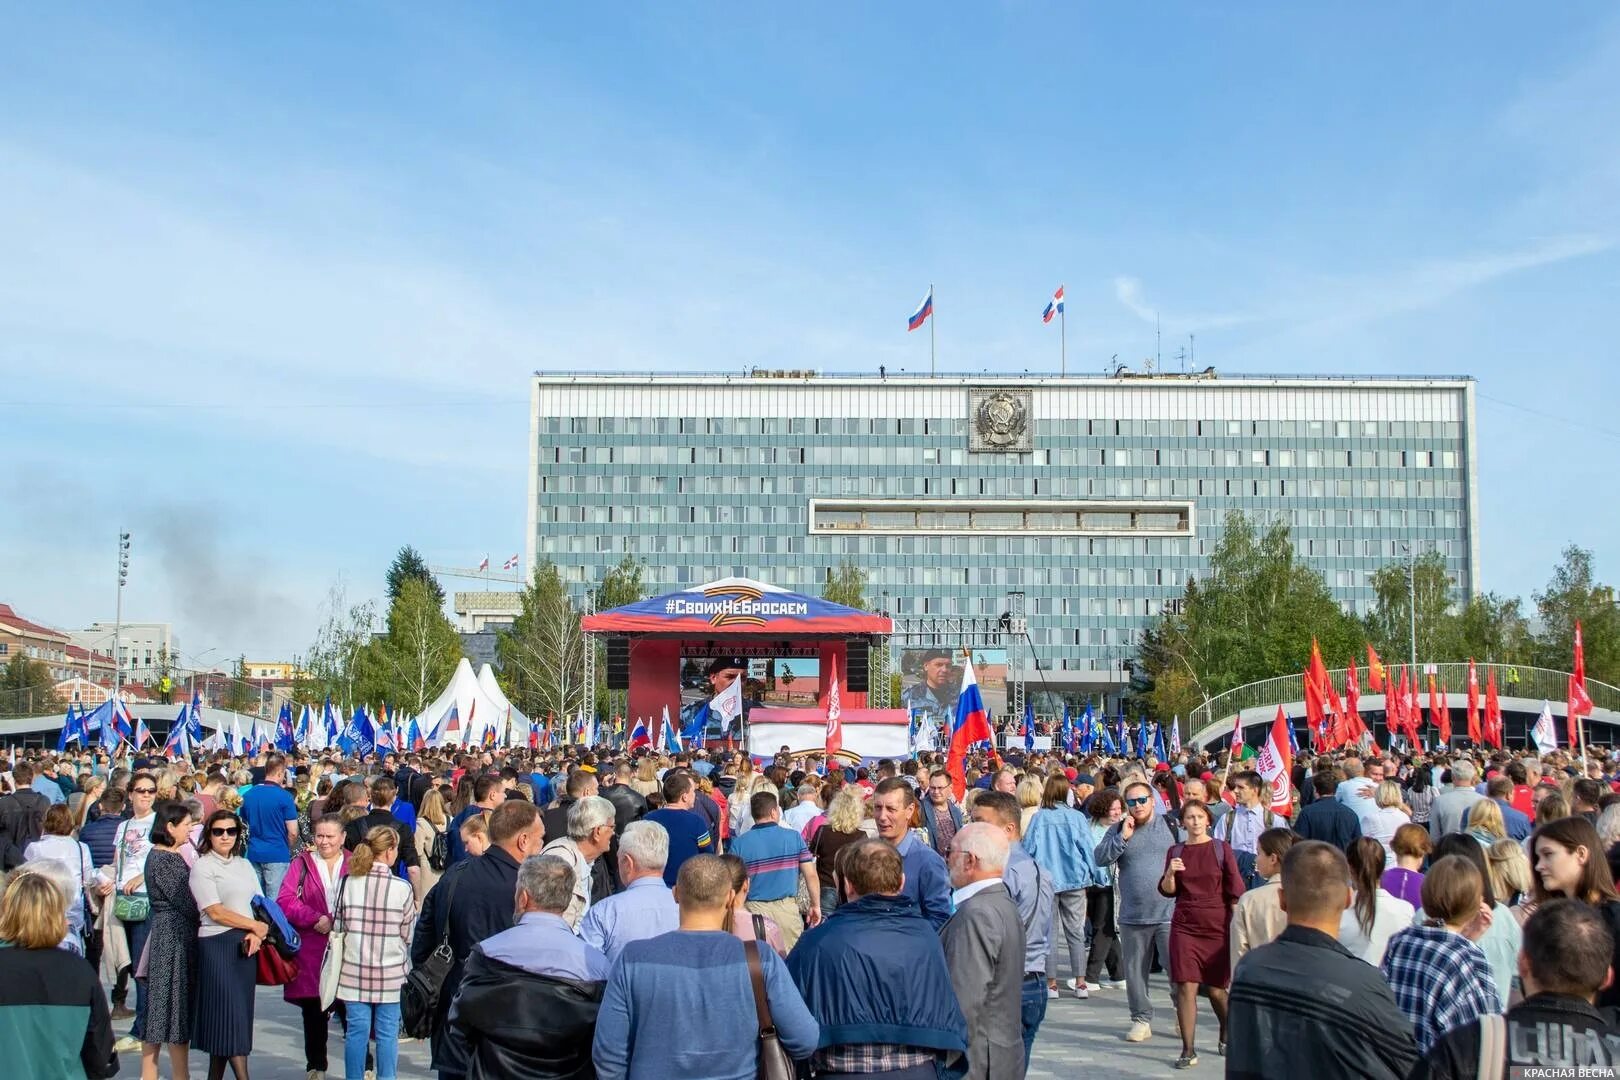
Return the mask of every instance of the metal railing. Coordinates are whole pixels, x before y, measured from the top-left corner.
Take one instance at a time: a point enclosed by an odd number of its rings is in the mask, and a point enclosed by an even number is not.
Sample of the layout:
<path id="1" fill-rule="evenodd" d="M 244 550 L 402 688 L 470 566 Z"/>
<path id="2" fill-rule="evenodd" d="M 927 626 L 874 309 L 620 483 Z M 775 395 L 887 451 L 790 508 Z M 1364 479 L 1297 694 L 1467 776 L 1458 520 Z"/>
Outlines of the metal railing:
<path id="1" fill-rule="evenodd" d="M 1301 700 L 1304 695 L 1301 672 L 1246 684 L 1209 698 L 1192 712 L 1190 728 L 1197 743 L 1217 736 L 1219 726 L 1229 724 L 1234 715 L 1251 708 Z M 1482 701 L 1489 672 L 1494 671 L 1499 696 L 1564 702 L 1567 695 L 1569 672 L 1510 664 L 1476 664 Z M 1435 687 L 1445 687 L 1450 707 L 1466 702 L 1468 666 L 1467 662 L 1435 664 Z M 1596 707 L 1620 712 L 1620 687 L 1587 678 L 1587 689 Z M 1344 694 L 1348 669 L 1329 670 L 1330 680 L 1337 692 Z M 1427 707 L 1427 675 L 1419 671 L 1419 700 Z M 1376 696 L 1384 692 L 1367 688 L 1363 669 L 1360 694 Z M 1386 673 L 1395 671 L 1395 665 L 1386 664 Z"/>

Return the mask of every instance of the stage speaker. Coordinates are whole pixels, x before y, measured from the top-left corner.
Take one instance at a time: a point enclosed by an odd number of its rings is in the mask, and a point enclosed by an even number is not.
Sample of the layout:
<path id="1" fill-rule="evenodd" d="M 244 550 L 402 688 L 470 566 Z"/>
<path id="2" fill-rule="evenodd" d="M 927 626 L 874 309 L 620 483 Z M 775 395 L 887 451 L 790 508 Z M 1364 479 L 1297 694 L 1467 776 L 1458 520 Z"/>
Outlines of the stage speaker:
<path id="1" fill-rule="evenodd" d="M 852 639 L 847 643 L 846 666 L 846 689 L 853 693 L 868 693 L 869 671 L 869 643 L 867 639 Z"/>
<path id="2" fill-rule="evenodd" d="M 630 643 L 628 639 L 609 637 L 606 642 L 606 682 L 608 691 L 627 691 L 630 687 Z"/>

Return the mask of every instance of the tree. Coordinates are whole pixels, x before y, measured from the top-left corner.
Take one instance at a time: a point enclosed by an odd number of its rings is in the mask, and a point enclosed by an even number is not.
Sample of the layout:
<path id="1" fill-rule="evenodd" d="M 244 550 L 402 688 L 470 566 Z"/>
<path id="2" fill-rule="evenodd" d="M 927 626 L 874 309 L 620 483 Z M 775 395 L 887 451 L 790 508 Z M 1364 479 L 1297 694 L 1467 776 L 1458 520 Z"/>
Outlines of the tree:
<path id="1" fill-rule="evenodd" d="M 0 716 L 33 716 L 53 712 L 58 708 L 58 701 L 55 695 L 55 680 L 48 665 L 19 652 L 14 654 L 0 671 Z"/>
<path id="2" fill-rule="evenodd" d="M 409 713 L 417 713 L 444 688 L 462 655 L 461 641 L 427 582 L 413 575 L 405 578 L 387 616 L 385 633 L 367 646 L 362 681 L 367 690 L 366 699 L 396 703 Z"/>
<path id="3" fill-rule="evenodd" d="M 431 572 L 424 558 L 414 547 L 406 545 L 399 550 L 389 568 L 386 578 L 386 596 L 391 607 L 399 598 L 405 582 L 411 579 L 418 579 L 428 586 L 436 606 L 442 607 L 445 600 L 444 591 Z"/>
<path id="4" fill-rule="evenodd" d="M 1535 640 L 1535 650 L 1540 666 L 1565 671 L 1572 668 L 1574 628 L 1577 621 L 1582 625 L 1586 672 L 1593 679 L 1611 683 L 1620 682 L 1620 608 L 1616 607 L 1614 587 L 1595 582 L 1590 551 L 1573 545 L 1565 549 L 1545 591 L 1535 593 L 1534 597 L 1541 626 Z"/>
<path id="5" fill-rule="evenodd" d="M 326 608 L 327 616 L 306 656 L 295 660 L 297 668 L 304 673 L 296 685 L 293 697 L 300 703 L 318 704 L 329 697 L 339 704 L 364 700 L 362 682 L 365 675 L 367 652 L 376 618 L 374 605 L 370 602 L 349 605 L 343 585 L 335 584 L 329 591 Z"/>
<path id="6" fill-rule="evenodd" d="M 822 592 L 822 599 L 863 611 L 867 609 L 864 592 L 868 579 L 867 574 L 851 561 L 845 559 L 836 570 L 829 570 Z"/>
<path id="7" fill-rule="evenodd" d="M 644 598 L 646 593 L 645 576 L 647 563 L 627 553 L 618 565 L 608 571 L 592 594 L 594 612 L 600 612 L 634 603 Z"/>
<path id="8" fill-rule="evenodd" d="M 585 638 L 580 628 L 580 616 L 554 563 L 547 560 L 535 567 L 530 585 L 523 591 L 520 612 L 509 630 L 498 635 L 497 650 L 514 704 L 531 717 L 570 717 L 591 706 L 584 681 Z"/>
<path id="9" fill-rule="evenodd" d="M 1313 637 L 1327 655 L 1347 655 L 1362 644 L 1362 625 L 1342 610 L 1320 573 L 1297 558 L 1287 524 L 1279 520 L 1260 534 L 1252 521 L 1236 511 L 1227 516 L 1221 539 L 1210 559 L 1210 572 L 1205 581 L 1189 580 L 1179 611 L 1169 609 L 1141 638 L 1133 681 L 1137 697 L 1157 719 L 1186 714 L 1209 697 L 1249 682 L 1302 670 L 1308 661 Z"/>
<path id="10" fill-rule="evenodd" d="M 247 669 L 244 656 L 239 656 L 232 678 L 226 681 L 224 692 L 222 696 L 222 707 L 230 711 L 245 714 L 256 712 L 260 697 L 258 690 L 247 679 Z"/>
<path id="11" fill-rule="evenodd" d="M 1534 640 L 1521 610 L 1521 601 L 1517 598 L 1507 598 L 1493 592 L 1474 597 L 1462 611 L 1453 616 L 1458 653 L 1448 659 L 1474 658 L 1484 662 L 1513 664 L 1531 662 L 1534 658 Z"/>
<path id="12" fill-rule="evenodd" d="M 1418 664 L 1459 660 L 1460 636 L 1455 610 L 1456 583 L 1447 570 L 1444 556 L 1437 551 L 1428 551 L 1410 564 L 1406 561 L 1388 563 L 1373 573 L 1368 581 L 1375 594 L 1374 605 L 1366 620 L 1367 637 L 1386 661 L 1397 662 L 1408 657 L 1412 648 L 1412 585 L 1416 585 L 1416 643 Z"/>

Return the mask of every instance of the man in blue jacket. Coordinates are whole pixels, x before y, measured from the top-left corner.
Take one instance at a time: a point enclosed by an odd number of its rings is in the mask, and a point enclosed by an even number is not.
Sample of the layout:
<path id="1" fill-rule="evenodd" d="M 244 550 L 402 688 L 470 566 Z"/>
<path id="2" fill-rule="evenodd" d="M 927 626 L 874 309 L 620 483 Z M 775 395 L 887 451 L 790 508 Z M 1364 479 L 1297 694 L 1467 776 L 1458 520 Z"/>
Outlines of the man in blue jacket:
<path id="1" fill-rule="evenodd" d="M 902 858 L 893 846 L 879 840 L 862 840 L 841 851 L 838 861 L 844 900 L 820 926 L 807 930 L 787 959 L 788 970 L 820 1028 L 820 1041 L 811 1061 L 819 1077 L 879 1076 L 896 1080 L 932 1080 L 966 1051 L 967 1026 L 952 988 L 939 935 L 903 893 Z"/>

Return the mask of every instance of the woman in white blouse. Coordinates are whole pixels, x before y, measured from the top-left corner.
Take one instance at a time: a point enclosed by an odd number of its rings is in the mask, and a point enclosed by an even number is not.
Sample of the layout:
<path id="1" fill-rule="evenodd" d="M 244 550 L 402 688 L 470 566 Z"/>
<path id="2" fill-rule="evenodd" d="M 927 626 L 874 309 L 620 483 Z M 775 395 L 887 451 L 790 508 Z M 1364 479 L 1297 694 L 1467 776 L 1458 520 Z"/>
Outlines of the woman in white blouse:
<path id="1" fill-rule="evenodd" d="M 1385 848 L 1385 869 L 1398 865 L 1392 843 L 1396 831 L 1403 825 L 1411 823 L 1411 819 L 1404 806 L 1400 787 L 1392 781 L 1384 781 L 1377 786 L 1374 795 L 1375 808 L 1367 812 L 1361 819 L 1362 835 L 1376 840 Z"/>
<path id="2" fill-rule="evenodd" d="M 1355 895 L 1354 902 L 1341 919 L 1339 941 L 1348 951 L 1376 967 L 1381 964 L 1388 941 L 1395 933 L 1412 925 L 1415 911 L 1412 905 L 1392 895 L 1379 886 L 1384 867 L 1384 849 L 1376 839 L 1364 836 L 1352 842 L 1347 853 Z"/>
<path id="3" fill-rule="evenodd" d="M 191 1046 L 210 1057 L 209 1080 L 219 1080 L 228 1062 L 237 1080 L 247 1078 L 247 1057 L 251 1053 L 257 961 L 255 957 L 270 929 L 267 924 L 254 918 L 252 899 L 260 893 L 258 876 L 243 855 L 246 838 L 241 821 L 230 810 L 216 810 L 205 822 L 199 842 L 203 852 L 191 871 L 191 890 L 201 915 L 198 946 L 197 999 Z"/>

